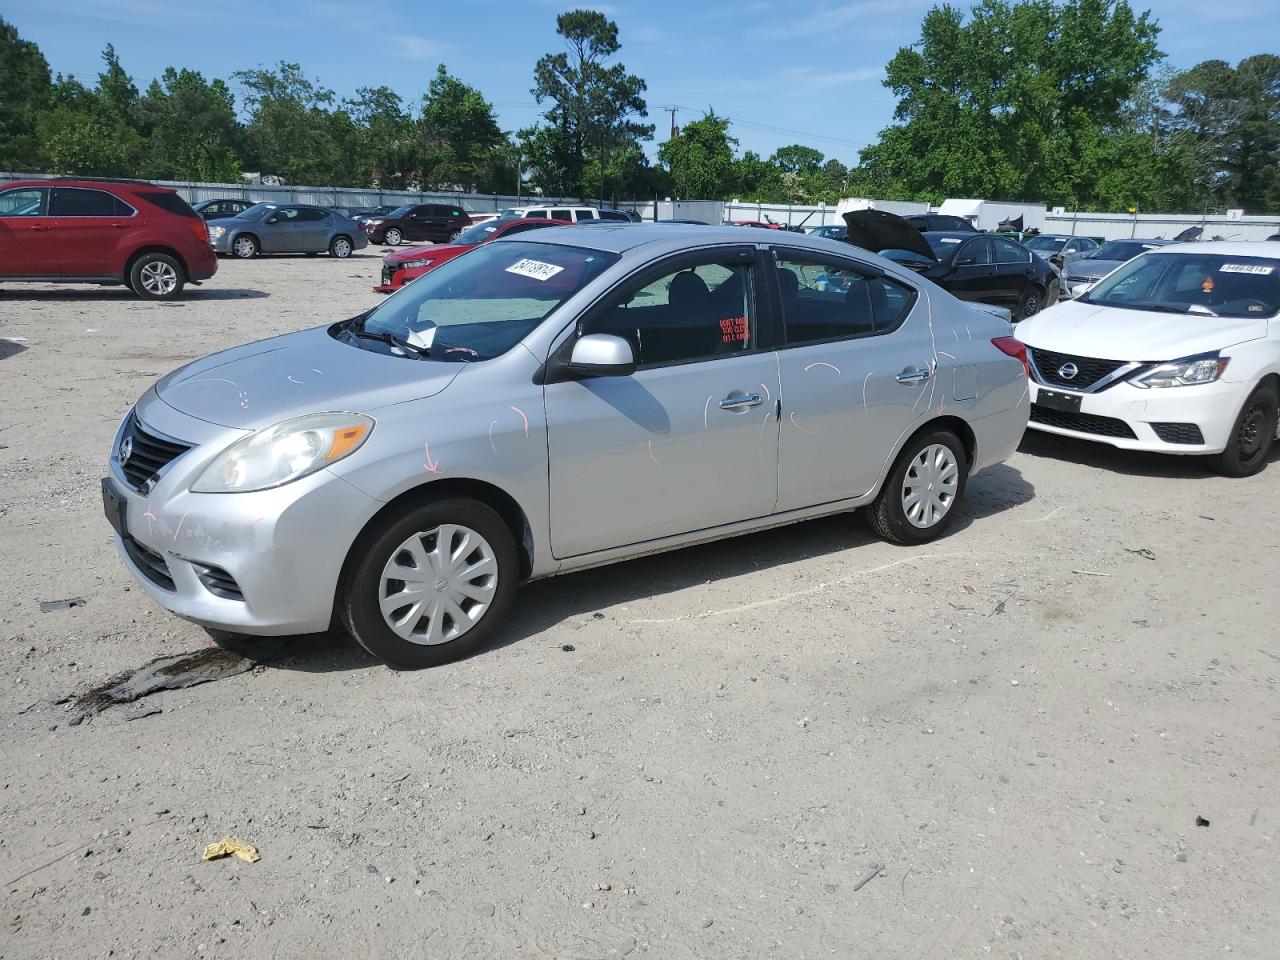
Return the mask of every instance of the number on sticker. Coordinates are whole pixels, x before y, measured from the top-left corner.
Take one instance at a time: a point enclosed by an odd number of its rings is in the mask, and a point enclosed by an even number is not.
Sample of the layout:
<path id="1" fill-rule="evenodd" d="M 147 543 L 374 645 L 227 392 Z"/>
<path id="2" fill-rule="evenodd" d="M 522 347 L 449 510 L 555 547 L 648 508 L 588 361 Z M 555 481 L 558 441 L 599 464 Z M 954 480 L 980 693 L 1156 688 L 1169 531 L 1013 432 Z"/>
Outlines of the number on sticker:
<path id="1" fill-rule="evenodd" d="M 1275 267 L 1258 264 L 1235 264 L 1230 263 L 1222 265 L 1219 272 L 1258 275 L 1270 275 L 1273 271 Z"/>
<path id="2" fill-rule="evenodd" d="M 540 281 L 546 281 L 563 270 L 562 266 L 525 258 L 506 268 L 506 272 L 531 278 Z"/>

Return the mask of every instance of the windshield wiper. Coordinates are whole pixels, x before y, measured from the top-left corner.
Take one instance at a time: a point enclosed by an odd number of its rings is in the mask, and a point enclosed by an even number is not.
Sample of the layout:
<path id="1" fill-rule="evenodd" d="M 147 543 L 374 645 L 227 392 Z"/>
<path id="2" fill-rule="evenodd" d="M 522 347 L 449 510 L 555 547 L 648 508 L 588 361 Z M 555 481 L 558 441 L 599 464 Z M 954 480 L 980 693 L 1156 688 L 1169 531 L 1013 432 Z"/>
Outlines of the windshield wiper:
<path id="1" fill-rule="evenodd" d="M 430 355 L 430 350 L 416 345 L 387 331 L 369 331 L 364 326 L 366 315 L 354 319 L 346 328 L 346 332 L 356 338 L 382 342 L 394 350 L 398 350 L 417 359 L 427 359 Z"/>

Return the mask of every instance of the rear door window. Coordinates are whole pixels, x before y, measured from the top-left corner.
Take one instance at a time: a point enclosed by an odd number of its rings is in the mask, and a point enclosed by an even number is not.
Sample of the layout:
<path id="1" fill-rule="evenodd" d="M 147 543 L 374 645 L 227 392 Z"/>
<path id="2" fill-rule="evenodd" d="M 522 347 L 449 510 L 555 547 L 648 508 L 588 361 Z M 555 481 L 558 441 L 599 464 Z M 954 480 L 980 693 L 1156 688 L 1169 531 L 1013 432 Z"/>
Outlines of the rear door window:
<path id="1" fill-rule="evenodd" d="M 54 188 L 51 203 L 51 215 L 58 217 L 126 217 L 133 215 L 134 209 L 112 194 L 99 190 L 79 188 Z"/>
<path id="2" fill-rule="evenodd" d="M 297 220 L 305 222 L 312 222 L 324 220 L 327 214 L 324 210 L 313 208 L 301 208 L 296 212 L 298 213 Z"/>
<path id="3" fill-rule="evenodd" d="M 862 337 L 890 332 L 902 323 L 917 297 L 913 289 L 882 276 L 873 276 L 839 261 L 780 254 L 776 268 L 787 346 Z"/>
<path id="4" fill-rule="evenodd" d="M 549 215 L 553 219 L 572 221 L 575 220 L 570 210 L 565 209 L 563 210 L 552 210 Z M 539 214 L 545 216 L 548 214 Z"/>

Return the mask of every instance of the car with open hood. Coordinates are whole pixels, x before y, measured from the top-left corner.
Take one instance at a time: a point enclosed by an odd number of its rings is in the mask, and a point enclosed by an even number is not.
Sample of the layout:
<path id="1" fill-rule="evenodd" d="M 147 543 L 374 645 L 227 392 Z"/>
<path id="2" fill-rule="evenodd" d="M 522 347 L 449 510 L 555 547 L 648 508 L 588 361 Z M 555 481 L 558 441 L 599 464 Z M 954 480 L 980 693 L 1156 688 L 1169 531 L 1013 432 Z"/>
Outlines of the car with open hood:
<path id="1" fill-rule="evenodd" d="M 482 244 L 501 238 L 550 227 L 571 225 L 570 222 L 538 218 L 519 219 L 506 218 L 483 221 L 463 231 L 450 244 L 412 247 L 390 252 L 384 257 L 380 283 L 372 288 L 375 292 L 390 294 L 426 273 Z"/>
<path id="2" fill-rule="evenodd" d="M 1016 323 L 1034 314 L 1047 305 L 1056 302 L 1060 290 L 1056 268 L 1012 239 L 967 231 L 919 231 L 905 218 L 881 210 L 858 210 L 845 213 L 847 242 L 899 262 L 963 300 L 1002 306 L 1010 310 Z"/>
<path id="3" fill-rule="evenodd" d="M 102 501 L 123 561 L 146 595 L 176 614 L 212 628 L 247 634 L 303 634 L 341 624 L 373 654 L 398 667 L 429 667 L 475 651 L 498 629 L 520 582 L 861 507 L 871 528 L 891 542 L 920 545 L 941 536 L 960 511 L 969 477 L 1013 454 L 1025 429 L 1028 405 L 1026 358 L 1007 321 L 969 307 L 897 264 L 833 241 L 720 227 L 617 224 L 542 229 L 477 245 L 358 316 L 213 354 L 163 377 L 128 411 L 111 447 Z"/>
<path id="4" fill-rule="evenodd" d="M 1215 242 L 1156 246 L 1116 269 L 1078 298 L 1064 302 L 1017 326 L 1017 336 L 1027 347 L 1032 379 L 1031 429 L 1105 443 L 1125 449 L 1210 457 L 1217 470 L 1235 478 L 1259 472 L 1266 465 L 1277 434 L 1277 406 L 1280 395 L 1280 243 Z"/>
<path id="5" fill-rule="evenodd" d="M 1173 241 L 1157 239 L 1124 239 L 1107 241 L 1089 253 L 1073 260 L 1063 268 L 1061 299 L 1073 299 L 1084 293 L 1095 283 L 1125 263 L 1146 252 L 1167 245 Z"/>

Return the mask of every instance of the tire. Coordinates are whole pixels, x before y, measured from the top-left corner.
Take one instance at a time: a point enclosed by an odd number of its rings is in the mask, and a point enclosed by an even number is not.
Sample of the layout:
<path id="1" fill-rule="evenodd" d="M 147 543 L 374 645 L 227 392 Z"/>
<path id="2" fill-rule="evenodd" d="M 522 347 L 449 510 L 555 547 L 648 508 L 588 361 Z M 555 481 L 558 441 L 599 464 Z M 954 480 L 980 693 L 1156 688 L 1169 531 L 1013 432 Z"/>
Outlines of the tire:
<path id="1" fill-rule="evenodd" d="M 167 254 L 155 252 L 141 254 L 133 263 L 129 272 L 129 285 L 138 296 L 144 299 L 159 301 L 171 300 L 181 295 L 185 284 L 185 272 L 178 260 Z"/>
<path id="2" fill-rule="evenodd" d="M 244 234 L 237 236 L 231 243 L 231 254 L 238 259 L 250 259 L 256 257 L 260 251 L 260 247 L 256 237 L 250 234 Z"/>
<path id="3" fill-rule="evenodd" d="M 460 230 L 454 230 L 448 234 L 447 243 L 453 243 L 457 239 L 461 232 Z"/>
<path id="4" fill-rule="evenodd" d="M 399 245 L 402 241 L 403 235 L 400 229 L 392 227 L 386 230 L 384 236 L 384 242 L 386 245 L 393 246 Z"/>
<path id="5" fill-rule="evenodd" d="M 1266 465 L 1276 437 L 1278 400 L 1274 388 L 1260 385 L 1247 398 L 1235 422 L 1225 450 L 1213 458 L 1214 468 L 1225 477 L 1242 478 L 1259 473 Z"/>
<path id="6" fill-rule="evenodd" d="M 865 516 L 872 531 L 888 542 L 899 544 L 922 544 L 940 537 L 952 522 L 965 490 L 968 469 L 967 456 L 959 438 L 949 430 L 939 429 L 916 436 L 903 449 L 876 497 L 865 509 Z M 916 498 L 910 516 L 907 507 L 909 473 L 915 488 L 919 487 L 917 479 L 928 481 L 929 477 L 920 473 L 925 463 L 940 464 L 942 472 L 922 492 L 929 495 L 937 484 L 940 493 Z M 928 510 L 940 510 L 937 516 L 930 518 Z"/>
<path id="7" fill-rule="evenodd" d="M 440 665 L 468 655 L 482 648 L 502 623 L 514 597 L 519 568 L 515 540 L 503 519 L 489 507 L 470 499 L 445 499 L 410 507 L 380 523 L 356 544 L 356 554 L 343 583 L 338 606 L 340 619 L 352 635 L 369 653 L 396 669 L 418 669 Z M 406 604 L 390 607 L 385 617 L 382 606 L 384 595 L 389 598 L 404 593 Z M 452 558 L 438 554 L 441 533 L 449 534 L 452 544 Z M 459 580 L 449 572 L 463 566 L 480 570 L 467 581 Z M 420 576 L 401 579 L 390 574 L 420 570 Z M 463 547 L 463 534 L 471 538 L 472 548 Z"/>
<path id="8" fill-rule="evenodd" d="M 333 238 L 329 246 L 329 252 L 331 256 L 340 259 L 344 259 L 350 256 L 354 249 L 353 241 L 348 237 L 344 235 L 338 235 Z"/>
<path id="9" fill-rule="evenodd" d="M 1026 288 L 1020 297 L 1015 315 L 1016 323 L 1038 313 L 1044 306 L 1044 296 L 1039 287 L 1033 285 Z"/>

